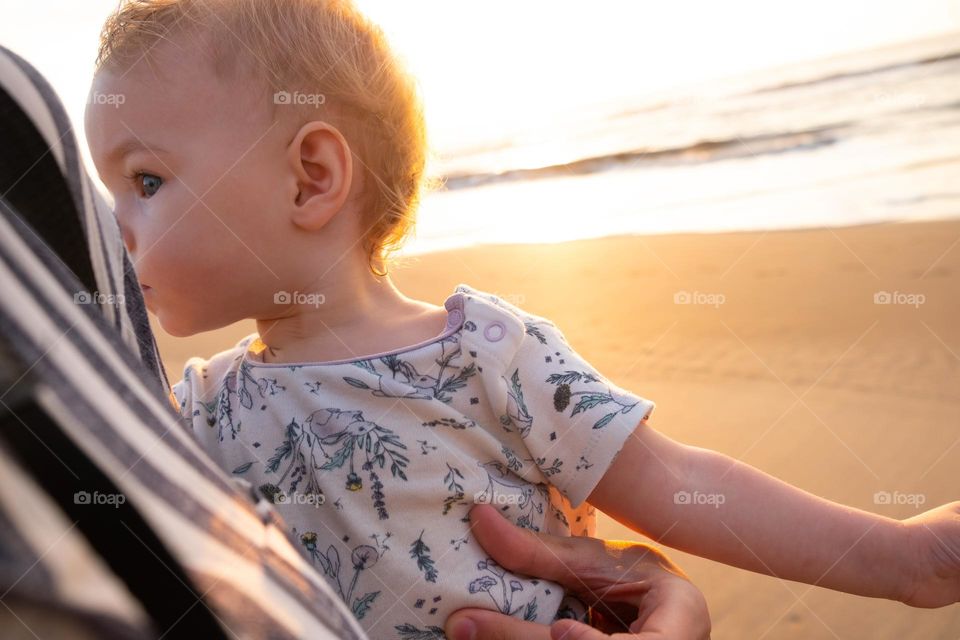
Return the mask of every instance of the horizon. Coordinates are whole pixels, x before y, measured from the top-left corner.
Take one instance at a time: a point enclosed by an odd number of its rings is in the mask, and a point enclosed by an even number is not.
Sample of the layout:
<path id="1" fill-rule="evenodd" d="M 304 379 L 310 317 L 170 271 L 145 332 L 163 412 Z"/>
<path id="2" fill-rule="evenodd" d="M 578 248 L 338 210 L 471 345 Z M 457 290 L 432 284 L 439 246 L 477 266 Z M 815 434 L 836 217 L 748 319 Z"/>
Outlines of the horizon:
<path id="1" fill-rule="evenodd" d="M 385 0 L 358 0 L 357 5 L 381 27 L 419 82 L 424 98 L 432 147 L 440 154 L 449 154 L 561 123 L 573 115 L 622 103 L 634 103 L 662 93 L 708 85 L 756 73 L 960 33 L 960 7 L 950 0 L 924 0 L 909 7 L 873 6 L 863 1 L 836 3 L 817 0 L 787 18 L 758 0 L 737 0 L 722 9 L 690 0 L 666 7 L 623 6 L 608 0 L 593 5 L 586 22 L 577 4 L 530 2 L 516 7 L 497 1 L 480 11 L 469 5 L 449 6 L 422 0 L 398 6 Z M 83 4 L 62 0 L 37 4 L 14 0 L 0 0 L 0 9 L 7 18 L 0 26 L 0 42 L 39 68 L 60 95 L 80 137 L 83 131 L 82 114 L 92 74 L 98 33 L 104 18 L 117 4 L 115 0 L 87 0 Z M 585 31 L 583 25 L 603 27 L 603 32 Z M 50 30 L 40 41 L 37 24 Z M 749 23 L 736 17 L 746 12 L 754 16 Z M 489 47 L 490 33 L 497 33 L 496 47 Z M 581 47 L 570 47 L 570 37 L 576 37 Z"/>
<path id="2" fill-rule="evenodd" d="M 657 11 L 621 10 L 611 27 L 580 48 L 561 46 L 574 15 L 566 4 L 546 15 L 529 8 L 514 14 L 499 35 L 500 49 L 478 48 L 503 14 L 494 9 L 472 17 L 467 10 L 438 9 L 433 17 L 449 27 L 442 32 L 424 23 L 416 9 L 430 5 L 419 1 L 407 12 L 381 0 L 357 2 L 381 26 L 420 82 L 425 99 L 431 151 L 428 175 L 450 180 L 448 189 L 426 192 L 418 210 L 416 233 L 401 253 L 411 255 L 476 244 L 561 241 L 612 235 L 798 228 L 957 217 L 954 199 L 943 197 L 956 174 L 952 159 L 960 134 L 947 114 L 955 100 L 955 43 L 960 35 L 960 10 L 947 0 L 926 0 L 921 11 L 886 6 L 851 30 L 844 19 L 862 5 L 852 1 L 829 13 L 821 0 L 786 35 L 781 17 L 755 12 L 757 21 L 744 25 L 730 17 L 684 32 L 677 9 Z M 83 136 L 82 115 L 99 26 L 116 0 L 92 0 L 82 7 L 55 2 L 36 7 L 33 13 L 46 14 L 48 27 L 72 26 L 55 38 L 64 48 L 41 47 L 30 59 L 60 93 L 73 120 L 86 166 L 109 203 L 110 197 L 97 178 Z M 23 53 L 37 44 L 36 32 L 11 21 L 0 26 L 0 41 Z M 652 50 L 681 33 L 699 46 L 684 46 L 639 68 L 631 51 Z M 660 39 L 630 43 L 616 35 L 632 31 L 640 13 Z M 610 23 L 609 1 L 590 12 L 594 22 Z M 598 67 L 589 92 L 578 83 L 590 65 Z M 545 16 L 550 16 L 553 31 L 528 34 Z M 716 43 L 741 37 L 740 47 L 717 52 Z M 623 82 L 622 69 L 634 67 L 643 81 Z M 810 42 L 811 26 L 829 15 L 831 19 Z M 946 119 L 925 121 L 933 107 Z M 756 0 L 738 0 L 736 7 L 747 8 Z M 903 66 L 915 60 L 936 60 L 930 64 Z M 917 137 L 917 126 L 936 134 Z M 927 163 L 921 172 L 910 168 L 914 162 Z M 472 31 L 457 25 L 471 17 Z M 557 102 L 557 91 L 570 100 Z"/>

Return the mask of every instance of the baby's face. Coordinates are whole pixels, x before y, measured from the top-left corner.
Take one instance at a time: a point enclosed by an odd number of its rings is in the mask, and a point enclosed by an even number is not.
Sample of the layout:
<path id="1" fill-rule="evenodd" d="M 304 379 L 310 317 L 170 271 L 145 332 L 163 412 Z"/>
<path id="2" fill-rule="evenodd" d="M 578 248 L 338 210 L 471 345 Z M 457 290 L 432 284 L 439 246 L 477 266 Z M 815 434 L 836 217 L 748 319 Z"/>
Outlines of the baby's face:
<path id="1" fill-rule="evenodd" d="M 182 336 L 216 328 L 269 311 L 283 268 L 282 252 L 288 227 L 284 222 L 284 206 L 295 198 L 296 184 L 284 170 L 285 132 L 270 116 L 270 95 L 242 82 L 217 79 L 211 65 L 198 54 L 164 43 L 126 72 L 103 70 L 95 77 L 85 117 L 87 140 L 99 175 L 115 201 L 115 212 L 138 276 L 143 286 L 146 304 L 169 334 Z"/>

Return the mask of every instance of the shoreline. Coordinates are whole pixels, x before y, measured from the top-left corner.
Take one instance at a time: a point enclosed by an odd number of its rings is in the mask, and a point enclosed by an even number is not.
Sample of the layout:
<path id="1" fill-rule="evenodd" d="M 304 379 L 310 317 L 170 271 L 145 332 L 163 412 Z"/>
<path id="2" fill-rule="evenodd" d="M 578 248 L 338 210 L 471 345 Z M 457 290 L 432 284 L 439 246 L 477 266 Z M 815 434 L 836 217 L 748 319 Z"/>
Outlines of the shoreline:
<path id="1" fill-rule="evenodd" d="M 847 224 L 827 225 L 820 224 L 812 225 L 798 223 L 794 226 L 789 225 L 766 228 L 759 227 L 722 229 L 699 231 L 653 229 L 642 232 L 616 232 L 574 239 L 552 240 L 541 242 L 480 242 L 475 244 L 430 248 L 421 251 L 416 249 L 410 253 L 400 253 L 396 260 L 402 264 L 409 258 L 415 259 L 419 257 L 456 251 L 473 250 L 481 250 L 485 248 L 522 247 L 528 246 L 555 245 L 621 238 L 641 238 L 671 236 L 679 236 L 705 238 L 721 235 L 748 234 L 776 234 L 796 232 L 809 232 L 919 224 L 960 222 L 960 213 L 950 215 L 912 219 L 881 219 L 870 221 L 859 221 Z M 409 244 L 415 244 L 415 240 L 411 240 Z"/>

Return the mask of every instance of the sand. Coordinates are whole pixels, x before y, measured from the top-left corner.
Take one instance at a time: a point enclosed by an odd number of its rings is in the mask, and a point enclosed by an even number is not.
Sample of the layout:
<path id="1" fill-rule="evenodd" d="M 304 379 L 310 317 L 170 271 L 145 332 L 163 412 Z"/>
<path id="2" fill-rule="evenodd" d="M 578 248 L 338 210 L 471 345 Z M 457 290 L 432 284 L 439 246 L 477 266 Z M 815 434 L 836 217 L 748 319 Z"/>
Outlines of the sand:
<path id="1" fill-rule="evenodd" d="M 459 282 L 504 296 L 528 310 L 554 319 L 577 351 L 618 384 L 659 403 L 650 424 L 680 441 L 721 451 L 825 498 L 898 518 L 916 514 L 913 505 L 875 505 L 874 494 L 880 491 L 922 494 L 928 507 L 960 497 L 960 220 L 827 229 L 710 235 L 627 236 L 550 245 L 497 245 L 419 256 L 394 271 L 395 282 L 407 295 L 440 304 Z M 934 610 L 913 609 L 897 603 L 852 596 L 735 569 L 667 549 L 708 597 L 716 638 L 829 639 L 960 638 L 960 606 Z M 161 350 L 172 381 L 177 381 L 187 356 L 214 354 L 254 330 L 251 322 L 187 339 L 172 339 L 159 331 Z M 599 531 L 605 538 L 644 539 L 603 516 Z M 900 304 L 875 304 L 875 294 L 886 291 Z M 683 291 L 702 304 L 677 304 L 674 297 Z"/>

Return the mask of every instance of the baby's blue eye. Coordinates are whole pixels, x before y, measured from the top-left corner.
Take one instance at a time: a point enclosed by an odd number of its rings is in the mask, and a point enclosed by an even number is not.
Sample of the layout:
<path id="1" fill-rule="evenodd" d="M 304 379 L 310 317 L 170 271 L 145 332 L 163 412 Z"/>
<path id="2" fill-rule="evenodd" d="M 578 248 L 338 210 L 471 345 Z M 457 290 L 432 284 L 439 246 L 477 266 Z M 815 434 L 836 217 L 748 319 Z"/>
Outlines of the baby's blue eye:
<path id="1" fill-rule="evenodd" d="M 140 192 L 143 197 L 148 198 L 152 198 L 160 189 L 163 184 L 163 179 L 150 173 L 145 173 L 142 171 L 138 171 L 132 175 L 125 176 L 127 180 L 133 183 L 133 188 Z"/>
<path id="2" fill-rule="evenodd" d="M 143 191 L 144 195 L 148 198 L 153 196 L 159 189 L 163 182 L 163 180 L 157 176 L 140 172 L 137 177 L 139 184 Z"/>

